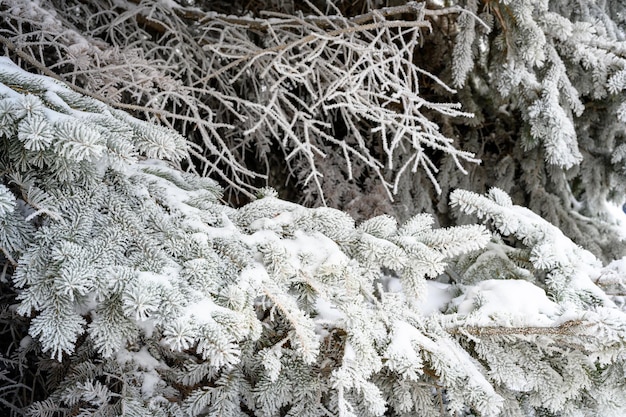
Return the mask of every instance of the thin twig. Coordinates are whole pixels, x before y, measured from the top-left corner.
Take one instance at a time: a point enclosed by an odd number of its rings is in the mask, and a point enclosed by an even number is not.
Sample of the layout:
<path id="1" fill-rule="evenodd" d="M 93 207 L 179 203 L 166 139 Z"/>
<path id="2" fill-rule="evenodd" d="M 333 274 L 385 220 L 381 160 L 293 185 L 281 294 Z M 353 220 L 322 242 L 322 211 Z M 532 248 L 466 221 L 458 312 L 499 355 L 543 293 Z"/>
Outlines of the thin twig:
<path id="1" fill-rule="evenodd" d="M 130 104 L 116 102 L 98 94 L 83 88 L 69 81 L 64 79 L 44 65 L 19 49 L 13 42 L 0 34 L 0 43 L 4 44 L 6 48 L 13 52 L 19 57 L 34 67 L 43 74 L 56 80 L 59 81 L 68 86 L 73 90 L 81 94 L 100 101 L 112 107 L 127 110 L 151 113 L 161 116 L 175 116 L 179 118 L 184 116 L 172 114 L 166 111 Z"/>
<path id="2" fill-rule="evenodd" d="M 267 54 L 271 54 L 293 48 L 299 45 L 308 43 L 317 39 L 332 38 L 344 34 L 369 31 L 374 29 L 408 27 L 420 27 L 431 28 L 430 22 L 424 21 L 385 21 L 383 22 L 373 23 L 364 25 L 348 27 L 323 33 L 314 33 L 289 43 L 278 45 L 260 50 L 253 53 L 245 55 L 226 65 L 219 70 L 211 73 L 200 79 L 196 82 L 204 82 L 217 77 L 233 68 L 238 66 L 247 61 L 261 56 Z"/>

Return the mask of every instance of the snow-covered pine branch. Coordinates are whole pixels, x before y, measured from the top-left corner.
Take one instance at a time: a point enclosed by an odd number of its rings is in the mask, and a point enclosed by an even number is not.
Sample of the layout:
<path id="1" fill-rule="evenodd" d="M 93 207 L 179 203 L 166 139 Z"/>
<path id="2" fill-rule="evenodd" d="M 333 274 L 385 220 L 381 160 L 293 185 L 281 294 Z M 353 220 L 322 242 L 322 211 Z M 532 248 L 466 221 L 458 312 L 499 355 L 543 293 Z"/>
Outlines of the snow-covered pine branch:
<path id="1" fill-rule="evenodd" d="M 31 416 L 110 415 L 141 416 L 261 415 L 356 416 L 403 415 L 535 415 L 540 412 L 613 416 L 626 410 L 623 376 L 626 317 L 594 283 L 619 282 L 620 270 L 616 263 L 605 271 L 594 256 L 582 250 L 537 215 L 515 205 L 503 191 L 492 190 L 487 197 L 460 190 L 451 195 L 456 206 L 490 219 L 503 236 L 516 236 L 529 250 L 509 246 L 479 225 L 433 228 L 434 217 L 422 213 L 401 224 L 390 216 L 375 217 L 358 225 L 347 213 L 326 207 L 308 208 L 278 199 L 274 190 L 263 189 L 258 199 L 236 210 L 221 203 L 221 189 L 213 180 L 181 171 L 178 165 L 188 150 L 182 137 L 173 131 L 148 124 L 76 92 L 54 80 L 26 73 L 4 58 L 0 60 L 0 106 L 5 123 L 0 141 L 0 260 L 2 264 L 2 336 L 11 342 L 0 352 L 9 385 L 0 392 L 3 405 L 13 400 Z M 468 277 L 471 263 L 483 265 L 482 278 Z M 498 276 L 502 266 L 516 265 L 512 275 Z M 6 408 L 18 416 L 18 407 Z"/>
<path id="2" fill-rule="evenodd" d="M 283 198 L 309 205 L 325 205 L 347 211 L 360 220 L 388 212 L 403 221 L 424 210 L 436 216 L 437 224 L 452 224 L 447 197 L 455 187 L 483 193 L 495 185 L 512 195 L 515 201 L 552 222 L 571 238 L 606 262 L 624 256 L 626 247 L 617 236 L 614 206 L 624 203 L 626 173 L 618 156 L 626 135 L 624 1 L 518 0 L 511 2 L 460 0 L 445 3 L 323 0 L 312 2 L 261 0 L 252 2 L 136 1 L 9 1 L 2 3 L 0 40 L 6 53 L 25 67 L 67 81 L 80 91 L 150 121 L 176 129 L 188 139 L 190 157 L 183 163 L 188 169 L 214 178 L 225 187 L 225 198 L 240 207 L 265 185 L 273 186 Z"/>

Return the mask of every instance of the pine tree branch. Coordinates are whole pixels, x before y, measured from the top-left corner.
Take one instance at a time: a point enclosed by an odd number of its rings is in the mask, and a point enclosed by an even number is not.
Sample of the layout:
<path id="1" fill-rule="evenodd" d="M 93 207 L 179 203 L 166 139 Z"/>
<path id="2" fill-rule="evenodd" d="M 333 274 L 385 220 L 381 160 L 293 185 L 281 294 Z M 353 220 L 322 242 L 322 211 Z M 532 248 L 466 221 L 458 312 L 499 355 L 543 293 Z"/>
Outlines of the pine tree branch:
<path id="1" fill-rule="evenodd" d="M 113 107 L 126 110 L 133 111 L 153 113 L 161 116 L 170 117 L 175 116 L 178 118 L 183 116 L 173 114 L 167 111 L 141 106 L 117 102 L 81 87 L 63 78 L 51 70 L 43 64 L 22 51 L 10 40 L 0 34 L 0 43 L 4 44 L 6 48 L 35 68 L 42 74 L 52 78 L 65 84 L 75 91 L 86 96 L 93 98 Z"/>
<path id="2" fill-rule="evenodd" d="M 583 324 L 583 320 L 570 320 L 556 327 L 533 326 L 515 327 L 493 326 L 461 326 L 447 330 L 450 334 L 455 335 L 470 334 L 476 336 L 492 336 L 515 335 L 575 335 L 574 328 Z"/>
<path id="3" fill-rule="evenodd" d="M 506 48 L 507 54 L 510 54 L 512 50 L 510 29 L 507 23 L 505 18 L 502 13 L 501 6 L 497 0 L 482 0 L 484 4 L 487 11 L 492 12 L 500 24 L 504 37 L 507 49 Z M 503 6 L 505 10 L 508 17 L 515 23 L 516 18 L 507 6 Z"/>
<path id="4" fill-rule="evenodd" d="M 13 267 L 17 267 L 18 264 L 14 259 L 4 248 L 0 248 L 6 259 L 10 262 Z M 5 262 L 5 267 L 2 276 L 4 276 L 6 271 L 6 264 Z"/>

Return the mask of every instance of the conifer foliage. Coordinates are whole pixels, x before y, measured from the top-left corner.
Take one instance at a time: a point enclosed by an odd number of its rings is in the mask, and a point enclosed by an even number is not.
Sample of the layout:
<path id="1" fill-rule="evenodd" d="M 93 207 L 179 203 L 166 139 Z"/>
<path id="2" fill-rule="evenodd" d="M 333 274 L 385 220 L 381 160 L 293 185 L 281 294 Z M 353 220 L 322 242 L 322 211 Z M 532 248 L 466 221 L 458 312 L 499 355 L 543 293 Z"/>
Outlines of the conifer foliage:
<path id="1" fill-rule="evenodd" d="M 225 198 L 236 206 L 248 201 L 259 188 L 268 185 L 277 189 L 281 197 L 310 206 L 325 205 L 347 211 L 360 220 L 387 212 L 404 221 L 416 213 L 429 211 L 440 225 L 454 225 L 456 215 L 448 210 L 448 195 L 457 187 L 485 194 L 493 185 L 507 192 L 516 204 L 526 206 L 557 226 L 569 237 L 606 262 L 626 255 L 626 247 L 617 237 L 608 203 L 622 205 L 625 180 L 623 166 L 626 107 L 625 3 L 620 0 L 505 0 L 402 1 L 390 0 L 259 0 L 251 1 L 157 0 L 89 1 L 79 0 L 4 0 L 0 5 L 0 40 L 6 53 L 23 67 L 61 78 L 83 92 L 144 119 L 174 128 L 190 141 L 191 166 L 204 176 L 209 175 L 225 187 Z"/>
<path id="2" fill-rule="evenodd" d="M 617 262 L 605 267 L 590 253 L 571 242 L 559 230 L 529 210 L 513 205 L 508 195 L 495 187 L 486 196 L 458 189 L 451 197 L 452 205 L 467 215 L 476 215 L 486 223 L 433 229 L 434 217 L 420 213 L 401 224 L 386 214 L 357 224 L 349 214 L 328 207 L 310 208 L 278 199 L 274 189 L 261 189 L 256 200 L 236 210 L 221 203 L 221 189 L 213 180 L 180 170 L 188 148 L 184 139 L 173 131 L 144 122 L 76 92 L 53 79 L 26 73 L 5 58 L 0 59 L 0 103 L 3 132 L 0 141 L 0 242 L 2 269 L 2 386 L 0 400 L 7 414 L 37 416 L 396 416 L 409 415 L 444 416 L 618 415 L 626 410 L 625 368 L 626 315 L 618 306 L 620 295 L 612 291 L 624 285 L 623 264 Z"/>
<path id="3" fill-rule="evenodd" d="M 385 0 L 240 1 L 170 0 L 2 0 L 0 8 L 0 124 L 0 415 L 41 417 L 100 416 L 339 416 L 346 417 L 391 416 L 626 416 L 626 218 L 619 208 L 626 199 L 626 6 L 622 0 L 465 0 L 412 2 Z"/>

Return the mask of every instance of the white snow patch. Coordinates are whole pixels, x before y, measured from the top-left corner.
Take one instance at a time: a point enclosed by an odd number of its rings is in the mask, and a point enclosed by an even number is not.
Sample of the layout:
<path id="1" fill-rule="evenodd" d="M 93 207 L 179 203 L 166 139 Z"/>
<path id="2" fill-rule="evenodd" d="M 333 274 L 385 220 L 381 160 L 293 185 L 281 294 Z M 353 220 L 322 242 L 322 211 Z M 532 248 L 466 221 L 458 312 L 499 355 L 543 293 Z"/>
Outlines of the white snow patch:
<path id="1" fill-rule="evenodd" d="M 413 350 L 412 342 L 416 343 L 427 351 L 435 352 L 439 350 L 436 343 L 431 339 L 422 334 L 420 331 L 413 326 L 403 321 L 396 321 L 394 324 L 394 334 L 392 342 L 390 343 L 404 350 L 410 349 Z"/>
<path id="2" fill-rule="evenodd" d="M 547 326 L 553 324 L 561 310 L 559 306 L 548 298 L 544 290 L 524 280 L 485 280 L 472 287 L 463 295 L 453 300 L 457 307 L 458 313 L 462 315 L 473 315 L 472 324 L 477 325 L 488 325 L 523 326 L 531 325 L 536 326 Z"/>
<path id="3" fill-rule="evenodd" d="M 451 285 L 435 281 L 426 281 L 426 295 L 418 305 L 419 310 L 426 316 L 441 313 L 452 299 Z"/>
<path id="4" fill-rule="evenodd" d="M 414 363 L 420 362 L 422 360 L 418 356 L 412 344 L 413 340 L 415 339 L 416 329 L 405 322 L 399 321 L 395 323 L 391 341 L 388 347 L 388 353 L 394 353 Z"/>
<path id="5" fill-rule="evenodd" d="M 393 293 L 402 293 L 403 287 L 402 289 L 402 284 L 401 280 L 397 277 L 389 276 L 390 275 L 386 275 L 382 278 L 384 278 L 384 284 L 386 288 L 387 291 Z"/>
<path id="6" fill-rule="evenodd" d="M 349 341 L 346 341 L 344 349 L 343 362 L 347 363 L 356 361 L 356 353 L 354 349 Z"/>
<path id="7" fill-rule="evenodd" d="M 141 369 L 147 371 L 153 371 L 162 364 L 149 353 L 147 347 L 143 346 L 139 351 L 135 352 L 128 351 L 128 350 L 123 348 L 119 350 L 116 356 L 117 361 L 122 365 L 126 363 L 131 361 L 137 365 Z"/>
<path id="8" fill-rule="evenodd" d="M 280 237 L 274 232 L 270 230 L 260 230 L 250 235 L 242 235 L 241 237 L 244 242 L 249 245 L 253 247 L 263 244 L 280 240 Z"/>
<path id="9" fill-rule="evenodd" d="M 467 383 L 483 391 L 490 396 L 491 400 L 498 403 L 502 400 L 495 392 L 492 386 L 477 368 L 476 363 L 466 351 L 456 344 L 453 339 L 445 338 L 434 340 L 421 333 L 418 329 L 406 322 L 402 321 L 395 321 L 394 326 L 393 338 L 389 345 L 397 352 L 403 354 L 405 358 L 413 357 L 417 359 L 415 345 L 437 357 L 444 358 L 445 363 L 455 364 L 460 375 L 467 375 L 469 379 Z"/>
<path id="10" fill-rule="evenodd" d="M 605 202 L 605 208 L 611 217 L 609 221 L 619 226 L 620 227 L 615 228 L 621 240 L 626 240 L 626 214 L 621 206 L 610 202 Z"/>
<path id="11" fill-rule="evenodd" d="M 316 299 L 315 305 L 318 315 L 315 319 L 315 321 L 335 323 L 345 320 L 346 317 L 344 313 L 341 311 L 334 305 L 328 301 L 318 296 Z"/>
<path id="12" fill-rule="evenodd" d="M 143 378 L 141 390 L 142 396 L 144 398 L 152 398 L 156 387 L 162 379 L 160 377 L 157 372 L 153 370 L 154 371 L 144 372 L 143 374 Z"/>
<path id="13" fill-rule="evenodd" d="M 193 317 L 199 323 L 204 323 L 213 322 L 214 320 L 211 313 L 221 308 L 221 307 L 214 303 L 214 301 L 206 297 L 204 297 L 199 300 L 195 302 L 188 305 L 185 309 L 183 316 L 189 318 Z"/>
<path id="14" fill-rule="evenodd" d="M 142 271 L 138 272 L 138 280 L 148 282 L 153 286 L 160 286 L 166 289 L 173 289 L 172 285 L 170 281 L 172 276 L 178 276 L 178 271 L 173 268 L 164 268 L 163 274 L 159 274 L 154 272 L 148 271 Z"/>
<path id="15" fill-rule="evenodd" d="M 145 336 L 149 338 L 153 335 L 155 328 L 156 324 L 154 319 L 148 319 L 146 320 L 135 320 L 135 322 L 138 328 L 142 330 Z"/>
<path id="16" fill-rule="evenodd" d="M 240 275 L 239 281 L 239 285 L 243 290 L 247 290 L 248 288 L 257 289 L 261 288 L 263 281 L 267 281 L 270 280 L 269 274 L 263 265 L 259 262 L 255 262 L 253 266 L 249 266 L 242 271 Z"/>
<path id="17" fill-rule="evenodd" d="M 417 309 L 425 316 L 442 313 L 453 298 L 452 286 L 449 284 L 436 281 L 427 280 L 425 284 L 425 296 L 416 305 Z M 405 299 L 403 291 L 401 279 L 391 276 L 384 276 L 384 284 L 387 291 L 391 293 L 398 294 L 403 300 Z"/>

